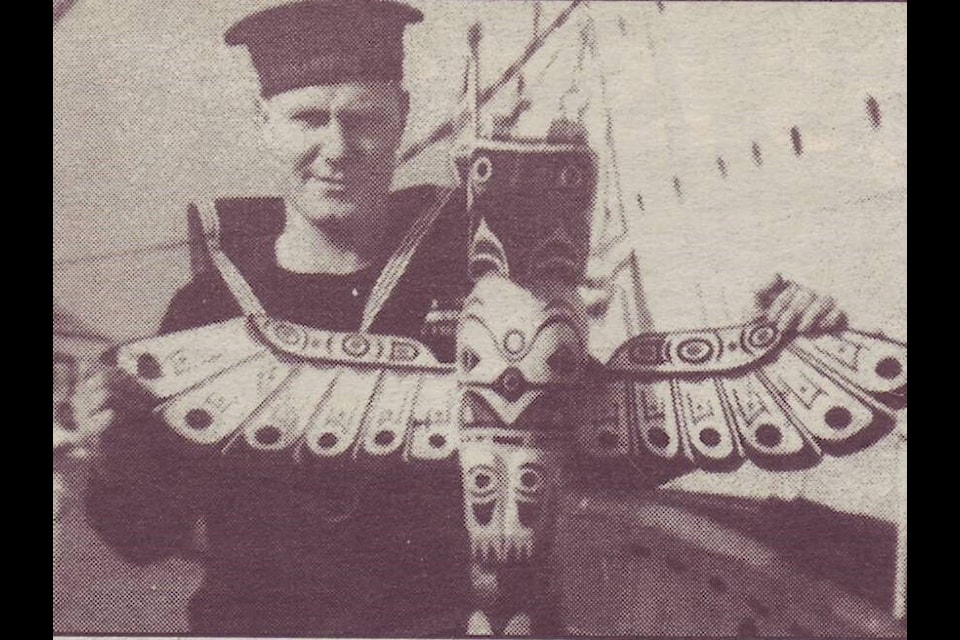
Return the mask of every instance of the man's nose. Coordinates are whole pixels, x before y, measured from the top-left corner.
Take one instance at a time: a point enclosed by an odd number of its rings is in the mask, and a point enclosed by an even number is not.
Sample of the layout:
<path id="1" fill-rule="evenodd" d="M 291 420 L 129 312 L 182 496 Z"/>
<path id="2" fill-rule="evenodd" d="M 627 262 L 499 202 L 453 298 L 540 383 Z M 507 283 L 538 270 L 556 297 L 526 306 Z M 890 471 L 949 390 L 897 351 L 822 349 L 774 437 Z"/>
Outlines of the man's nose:
<path id="1" fill-rule="evenodd" d="M 337 118 L 331 118 L 328 126 L 324 132 L 320 153 L 323 159 L 331 163 L 335 163 L 342 162 L 347 159 L 350 149 L 350 142 L 346 131 L 343 126 Z"/>

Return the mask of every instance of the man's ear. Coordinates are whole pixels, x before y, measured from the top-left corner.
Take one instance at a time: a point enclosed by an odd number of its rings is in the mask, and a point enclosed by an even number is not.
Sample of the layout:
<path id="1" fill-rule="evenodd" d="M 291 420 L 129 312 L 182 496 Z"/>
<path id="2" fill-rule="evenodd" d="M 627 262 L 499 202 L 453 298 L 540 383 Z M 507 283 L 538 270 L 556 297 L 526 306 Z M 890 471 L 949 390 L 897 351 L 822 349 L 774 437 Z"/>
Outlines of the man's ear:
<path id="1" fill-rule="evenodd" d="M 397 123 L 398 125 L 395 137 L 392 142 L 392 146 L 395 159 L 399 158 L 399 151 L 400 145 L 404 132 L 406 131 L 410 106 L 410 96 L 407 90 L 401 85 L 396 85 L 397 96 L 398 118 Z"/>

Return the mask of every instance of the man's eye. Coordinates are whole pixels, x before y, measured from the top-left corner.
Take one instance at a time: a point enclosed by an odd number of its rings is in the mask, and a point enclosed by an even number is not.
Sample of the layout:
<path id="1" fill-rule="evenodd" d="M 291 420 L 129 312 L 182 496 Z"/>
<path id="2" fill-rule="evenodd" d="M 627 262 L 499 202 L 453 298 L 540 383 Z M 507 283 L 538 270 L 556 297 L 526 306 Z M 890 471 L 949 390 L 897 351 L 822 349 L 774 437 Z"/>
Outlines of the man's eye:
<path id="1" fill-rule="evenodd" d="M 294 119 L 306 126 L 313 128 L 325 127 L 329 124 L 330 118 L 330 113 L 327 111 L 309 111 L 299 113 L 294 116 Z"/>
<path id="2" fill-rule="evenodd" d="M 363 113 L 344 113 L 339 116 L 341 122 L 346 130 L 363 132 L 373 129 L 379 129 L 383 128 L 376 116 Z"/>

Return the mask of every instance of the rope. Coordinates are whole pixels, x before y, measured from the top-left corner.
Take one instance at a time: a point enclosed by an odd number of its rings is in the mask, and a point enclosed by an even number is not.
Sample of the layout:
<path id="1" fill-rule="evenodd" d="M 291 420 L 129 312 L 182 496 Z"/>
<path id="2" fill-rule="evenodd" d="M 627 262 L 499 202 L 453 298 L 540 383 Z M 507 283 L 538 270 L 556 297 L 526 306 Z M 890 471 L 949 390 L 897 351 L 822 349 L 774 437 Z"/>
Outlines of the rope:
<path id="1" fill-rule="evenodd" d="M 266 311 L 247 282 L 237 268 L 221 250 L 219 242 L 219 220 L 214 202 L 206 201 L 197 206 L 206 233 L 207 247 L 214 265 L 221 275 L 230 292 L 237 301 L 245 316 L 258 315 L 265 315 Z"/>
<path id="2" fill-rule="evenodd" d="M 368 332 L 383 306 L 389 298 L 394 288 L 406 271 L 409 263 L 423 239 L 431 229 L 439 214 L 447 203 L 455 190 L 455 188 L 440 189 L 432 206 L 419 215 L 405 235 L 399 246 L 391 256 L 378 278 L 365 305 L 359 332 Z"/>

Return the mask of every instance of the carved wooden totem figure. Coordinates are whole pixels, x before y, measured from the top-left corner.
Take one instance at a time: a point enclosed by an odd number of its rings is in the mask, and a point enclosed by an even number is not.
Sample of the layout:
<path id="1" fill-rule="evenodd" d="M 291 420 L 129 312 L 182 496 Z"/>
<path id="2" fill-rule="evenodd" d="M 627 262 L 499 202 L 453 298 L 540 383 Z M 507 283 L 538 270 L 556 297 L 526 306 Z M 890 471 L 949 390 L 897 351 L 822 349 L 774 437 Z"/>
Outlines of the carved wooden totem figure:
<path id="1" fill-rule="evenodd" d="M 549 595 L 540 589 L 555 516 L 556 496 L 575 443 L 575 425 L 570 421 L 568 400 L 580 380 L 587 360 L 587 323 L 576 290 L 586 262 L 589 234 L 589 214 L 596 177 L 593 155 L 587 146 L 539 143 L 478 141 L 469 159 L 466 183 L 473 236 L 468 258 L 469 273 L 476 283 L 462 309 L 457 335 L 457 363 L 462 392 L 460 462 L 464 484 L 465 522 L 470 534 L 477 610 L 470 616 L 469 633 L 530 634 L 536 611 L 550 606 Z"/>

